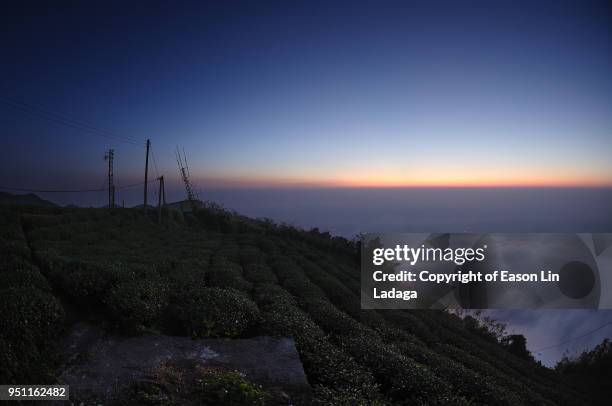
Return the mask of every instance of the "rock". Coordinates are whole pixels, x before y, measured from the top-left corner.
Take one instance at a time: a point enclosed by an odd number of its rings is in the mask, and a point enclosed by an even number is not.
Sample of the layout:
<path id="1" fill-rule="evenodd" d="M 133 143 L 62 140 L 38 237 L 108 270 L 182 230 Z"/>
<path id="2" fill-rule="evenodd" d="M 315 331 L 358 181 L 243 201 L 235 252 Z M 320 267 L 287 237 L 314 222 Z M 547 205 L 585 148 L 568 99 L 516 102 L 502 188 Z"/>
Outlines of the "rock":
<path id="1" fill-rule="evenodd" d="M 71 398 L 90 399 L 95 404 L 114 399 L 130 382 L 150 380 L 152 371 L 165 365 L 181 368 L 187 373 L 195 367 L 200 368 L 208 367 L 241 372 L 248 380 L 263 387 L 269 393 L 284 396 L 274 396 L 281 404 L 310 404 L 311 391 L 293 340 L 289 338 L 258 337 L 246 339 L 226 339 L 218 338 L 196 339 L 159 335 L 149 335 L 134 337 L 123 337 L 107 334 L 97 327 L 84 323 L 77 323 L 70 331 L 65 340 L 65 362 L 60 371 L 60 381 L 70 386 Z"/>

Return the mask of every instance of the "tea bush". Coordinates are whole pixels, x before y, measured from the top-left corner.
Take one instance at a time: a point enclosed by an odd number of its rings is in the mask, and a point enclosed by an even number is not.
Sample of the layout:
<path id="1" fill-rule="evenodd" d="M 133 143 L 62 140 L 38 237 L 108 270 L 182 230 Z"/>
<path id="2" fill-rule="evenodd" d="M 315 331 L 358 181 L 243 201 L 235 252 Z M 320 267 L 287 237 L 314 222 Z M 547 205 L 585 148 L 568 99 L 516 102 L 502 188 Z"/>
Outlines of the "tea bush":
<path id="1" fill-rule="evenodd" d="M 256 324 L 259 320 L 259 310 L 254 302 L 240 292 L 231 289 L 211 288 L 191 290 L 181 292 L 174 292 L 174 296 L 171 300 L 170 316 L 178 321 L 184 334 L 197 337 L 233 337 L 238 336 Z"/>
<path id="2" fill-rule="evenodd" d="M 242 268 L 237 263 L 230 262 L 223 257 L 216 257 L 207 273 L 207 281 L 210 286 L 225 288 L 229 288 L 248 293 L 252 290 L 252 284 L 243 278 L 242 273 Z"/>
<path id="3" fill-rule="evenodd" d="M 267 265 L 263 264 L 255 263 L 248 263 L 243 266 L 245 280 L 246 279 L 254 284 L 265 284 L 263 283 L 277 284 L 278 280 L 276 276 L 270 269 Z"/>
<path id="4" fill-rule="evenodd" d="M 51 294 L 32 287 L 10 287 L 0 289 L 0 351 L 3 361 L 0 365 L 0 383 L 31 383 L 30 379 L 37 379 L 44 382 L 50 379 L 46 374 L 53 364 L 53 354 L 55 350 L 55 340 L 61 332 L 64 315 L 64 311 L 60 303 Z"/>
<path id="5" fill-rule="evenodd" d="M 183 260 L 179 260 L 163 263 L 158 266 L 158 271 L 168 282 L 170 291 L 182 291 L 190 289 L 202 289 L 207 286 L 206 277 L 208 266 L 206 261 L 194 258 Z"/>
<path id="6" fill-rule="evenodd" d="M 160 278 L 150 278 L 134 278 L 122 281 L 111 288 L 105 297 L 104 302 L 108 310 L 110 319 L 116 322 L 123 331 L 131 333 L 135 333 L 150 328 L 158 328 L 161 324 L 162 316 L 168 304 L 169 285 Z"/>
<path id="7" fill-rule="evenodd" d="M 233 371 L 231 372 L 211 372 L 202 377 L 195 391 L 199 400 L 205 404 L 224 406 L 240 406 L 244 405 L 263 406 L 270 397 L 262 388 L 247 380 L 244 375 Z"/>
<path id="8" fill-rule="evenodd" d="M 289 336 L 294 338 L 307 374 L 312 385 L 328 388 L 320 392 L 333 397 L 326 400 L 330 402 L 341 400 L 332 396 L 339 396 L 343 399 L 351 399 L 353 404 L 378 400 L 381 398 L 378 388 L 371 372 L 365 369 L 346 353 L 329 342 L 325 335 L 311 319 L 302 311 L 294 307 L 279 303 L 266 306 L 263 315 L 263 330 L 268 334 L 280 336 Z"/>
<path id="9" fill-rule="evenodd" d="M 485 340 L 457 317 L 441 311 L 409 310 L 361 310 L 360 305 L 360 278 L 357 244 L 316 230 L 306 231 L 264 220 L 258 222 L 212 206 L 207 211 L 184 215 L 176 211 L 159 226 L 154 213 L 147 220 L 139 209 L 98 210 L 50 208 L 0 208 L 0 311 L 12 314 L 0 324 L 0 379 L 10 381 L 26 380 L 54 366 L 46 348 L 57 342 L 57 333 L 61 330 L 62 308 L 52 294 L 59 295 L 68 305 L 109 323 L 124 334 L 155 330 L 178 335 L 239 337 L 260 334 L 293 337 L 318 405 L 406 404 L 449 405 L 580 405 L 588 398 L 562 382 L 556 373 L 513 355 L 492 340 Z M 173 397 L 136 387 L 145 397 L 127 404 L 140 404 L 145 401 L 167 403 Z M 37 315 L 44 315 L 51 324 L 43 325 Z M 36 327 L 26 330 L 25 319 Z"/>
<path id="10" fill-rule="evenodd" d="M 121 279 L 126 279 L 130 276 L 123 271 L 119 265 L 115 264 L 100 264 L 75 260 L 59 260 L 49 265 L 48 277 L 52 284 L 62 291 L 66 298 L 75 305 L 93 309 L 99 308 L 104 306 L 107 293 L 111 291 L 118 284 Z"/>
<path id="11" fill-rule="evenodd" d="M 0 270 L 0 278 L 2 281 L 2 285 L 8 287 L 25 288 L 29 287 L 36 288 L 41 291 L 51 293 L 51 287 L 45 277 L 39 272 L 38 268 L 28 263 L 25 262 L 16 264 L 4 270 Z"/>
<path id="12" fill-rule="evenodd" d="M 385 343 L 376 332 L 362 325 L 337 309 L 327 301 L 318 301 L 309 304 L 308 312 L 319 325 L 327 332 L 334 334 L 341 346 L 371 369 L 386 393 L 396 401 L 413 401 L 419 403 L 436 402 L 441 399 L 450 397 L 451 391 L 449 385 L 440 379 L 425 366 L 416 362 L 412 359 L 402 355 L 400 351 L 393 345 Z M 436 388 L 435 393 L 424 388 Z"/>
<path id="13" fill-rule="evenodd" d="M 272 283 L 264 283 L 266 284 L 256 285 L 253 294 L 254 299 L 259 306 L 263 308 L 274 305 L 293 307 L 297 306 L 297 301 L 293 295 L 292 295 L 280 286 Z"/>
<path id="14" fill-rule="evenodd" d="M 246 264 L 254 264 L 265 265 L 266 261 L 265 254 L 258 248 L 254 246 L 250 245 L 241 246 L 240 253 L 240 262 L 243 266 Z"/>

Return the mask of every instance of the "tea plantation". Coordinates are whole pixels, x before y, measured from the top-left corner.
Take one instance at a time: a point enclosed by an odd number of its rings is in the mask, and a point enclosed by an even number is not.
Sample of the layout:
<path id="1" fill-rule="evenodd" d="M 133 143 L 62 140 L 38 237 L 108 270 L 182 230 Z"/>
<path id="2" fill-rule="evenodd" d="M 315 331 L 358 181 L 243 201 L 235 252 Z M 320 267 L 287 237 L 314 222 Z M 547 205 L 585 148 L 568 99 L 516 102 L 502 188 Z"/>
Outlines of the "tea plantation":
<path id="1" fill-rule="evenodd" d="M 137 209 L 106 210 L 10 206 L 0 210 L 0 383 L 52 383 L 56 377 L 59 338 L 67 325 L 78 320 L 89 320 L 123 335 L 154 333 L 200 337 L 245 337 L 264 335 L 293 337 L 318 404 L 441 405 L 578 405 L 594 403 L 583 393 L 562 380 L 558 373 L 510 353 L 495 341 L 473 330 L 461 319 L 443 311 L 360 310 L 360 286 L 356 247 L 349 241 L 316 231 L 308 232 L 262 220 L 252 220 L 211 207 L 185 216 L 177 211 L 166 211 L 161 225 L 153 212 L 148 219 Z"/>

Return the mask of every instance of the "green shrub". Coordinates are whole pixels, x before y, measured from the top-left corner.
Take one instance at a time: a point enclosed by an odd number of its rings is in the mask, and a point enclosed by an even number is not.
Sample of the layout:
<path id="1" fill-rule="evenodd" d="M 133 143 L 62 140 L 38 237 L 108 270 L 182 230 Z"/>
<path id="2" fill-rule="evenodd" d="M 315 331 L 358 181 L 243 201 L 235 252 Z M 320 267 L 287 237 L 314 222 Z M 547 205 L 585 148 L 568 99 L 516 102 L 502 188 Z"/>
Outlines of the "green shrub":
<path id="1" fill-rule="evenodd" d="M 75 305 L 89 307 L 98 307 L 103 306 L 107 292 L 111 291 L 119 282 L 123 278 L 128 276 L 125 270 L 121 270 L 118 265 L 112 264 L 104 264 L 106 265 L 80 261 L 64 261 L 55 263 L 48 276 L 54 286 L 55 285 L 63 295 Z"/>
<path id="2" fill-rule="evenodd" d="M 24 226 L 26 230 L 30 230 L 43 227 L 51 227 L 60 225 L 60 220 L 58 216 L 54 215 L 42 215 L 28 214 L 24 214 L 22 217 Z"/>
<path id="3" fill-rule="evenodd" d="M 30 258 L 30 251 L 25 241 L 21 240 L 0 240 L 0 257 L 5 262 L 7 258 L 19 258 L 26 259 Z"/>
<path id="4" fill-rule="evenodd" d="M 174 402 L 164 389 L 154 382 L 148 381 L 133 381 L 128 384 L 121 392 L 118 397 L 110 404 L 113 406 L 130 406 L 134 405 L 145 406 L 171 406 L 178 405 L 178 403 Z M 91 399 L 76 399 L 83 402 L 75 404 L 102 404 L 102 400 L 93 401 L 92 403 Z M 85 401 L 90 401 L 86 403 Z"/>
<path id="5" fill-rule="evenodd" d="M 196 259 L 188 259 L 183 261 L 174 261 L 161 267 L 159 270 L 161 274 L 168 282 L 171 291 L 182 291 L 188 289 L 202 289 L 207 286 L 206 279 L 207 267 L 204 262 Z"/>
<path id="6" fill-rule="evenodd" d="M 64 317 L 64 311 L 61 305 L 51 294 L 32 287 L 13 287 L 0 290 L 0 353 L 2 353 L 0 365 L 0 380 L 3 384 L 10 383 L 26 383 L 46 381 L 50 378 L 46 374 L 53 363 L 54 347 L 54 341 L 60 332 Z"/>
<path id="7" fill-rule="evenodd" d="M 168 317 L 176 319 L 181 327 L 183 334 L 200 337 L 233 337 L 238 336 L 254 325 L 259 321 L 259 310 L 255 304 L 243 294 L 235 290 L 216 288 L 204 288 L 177 292 L 169 309 Z"/>
<path id="8" fill-rule="evenodd" d="M 449 398 L 451 392 L 448 384 L 437 377 L 425 365 L 418 363 L 412 359 L 401 354 L 398 348 L 393 345 L 385 343 L 376 332 L 368 328 L 337 309 L 327 301 L 315 301 L 308 306 L 308 312 L 324 331 L 334 334 L 341 345 L 357 359 L 370 368 L 389 396 L 396 401 L 406 401 L 434 403 L 440 400 Z"/>
<path id="9" fill-rule="evenodd" d="M 270 283 L 264 283 L 266 284 L 257 285 L 254 290 L 253 296 L 256 302 L 262 308 L 272 305 L 285 306 L 297 306 L 297 302 L 294 296 L 278 285 Z"/>
<path id="10" fill-rule="evenodd" d="M 261 237 L 257 242 L 258 247 L 265 253 L 269 255 L 274 255 L 279 253 L 279 248 L 271 239 L 267 238 Z"/>
<path id="11" fill-rule="evenodd" d="M 269 395 L 260 387 L 247 380 L 244 375 L 238 372 L 211 372 L 202 378 L 196 390 L 197 395 L 200 401 L 204 404 L 224 406 L 239 406 L 248 405 L 263 406 L 269 398 Z"/>
<path id="12" fill-rule="evenodd" d="M 165 219 L 165 223 L 175 225 L 181 225 L 185 223 L 185 218 L 181 210 L 170 208 L 164 208 L 162 211 L 162 218 Z"/>
<path id="13" fill-rule="evenodd" d="M 246 279 L 254 284 L 270 283 L 275 284 L 279 282 L 276 276 L 270 269 L 267 265 L 263 264 L 255 263 L 251 263 L 243 265 L 244 275 Z"/>
<path id="14" fill-rule="evenodd" d="M 30 264 L 23 263 L 5 270 L 0 269 L 0 278 L 2 281 L 2 285 L 6 287 L 32 287 L 37 288 L 42 291 L 50 292 L 51 288 L 45 277 L 39 272 L 37 268 Z"/>
<path id="15" fill-rule="evenodd" d="M 225 241 L 219 250 L 215 253 L 215 261 L 221 260 L 223 258 L 228 261 L 238 264 L 240 263 L 240 248 L 234 243 L 229 242 Z"/>
<path id="16" fill-rule="evenodd" d="M 162 315 L 166 308 L 168 303 L 168 287 L 167 283 L 159 278 L 135 278 L 123 281 L 116 286 L 111 288 L 104 300 L 109 312 L 109 317 L 117 323 L 124 331 L 132 333 L 141 331 L 147 328 L 155 328 L 160 326 Z"/>
<path id="17" fill-rule="evenodd" d="M 207 281 L 210 286 L 233 289 L 248 293 L 252 290 L 252 284 L 244 279 L 242 275 L 242 268 L 238 264 L 228 261 L 223 258 L 214 261 L 213 265 L 208 270 L 207 275 Z"/>
<path id="18" fill-rule="evenodd" d="M 395 344 L 402 354 L 413 359 L 418 362 L 428 366 L 436 375 L 452 385 L 454 393 L 461 396 L 470 397 L 480 404 L 515 405 L 525 404 L 518 393 L 508 389 L 513 384 L 512 380 L 497 382 L 493 381 L 489 375 L 477 373 L 476 371 L 467 368 L 460 363 L 445 357 L 431 350 L 416 338 L 399 329 L 385 326 L 379 330 L 387 342 Z M 520 391 L 524 394 L 529 394 L 530 390 L 526 388 Z M 517 385 L 514 389 L 520 389 Z"/>
<path id="19" fill-rule="evenodd" d="M 281 282 L 283 287 L 293 294 L 307 300 L 325 300 L 326 296 L 322 290 L 305 276 L 302 270 L 291 261 L 285 260 L 272 262 L 272 268 Z"/>
<path id="20" fill-rule="evenodd" d="M 283 300 L 267 305 L 263 314 L 263 323 L 262 330 L 268 334 L 278 336 L 289 336 L 294 338 L 311 385 L 321 386 L 321 394 L 327 401 L 345 399 L 353 399 L 352 404 L 366 404 L 380 400 L 379 389 L 371 372 L 365 369 L 344 351 L 331 344 L 321 329 L 301 310 L 288 304 Z M 282 298 L 287 296 L 281 295 L 276 295 Z"/>
<path id="21" fill-rule="evenodd" d="M 351 390 L 350 388 L 334 388 L 322 385 L 313 385 L 313 393 L 316 405 L 323 406 L 343 406 L 362 405 L 377 406 L 387 405 L 391 402 L 384 401 L 381 399 L 364 399 L 363 394 L 358 391 Z"/>
<path id="22" fill-rule="evenodd" d="M 243 266 L 247 264 L 266 264 L 265 255 L 259 248 L 250 245 L 246 245 L 241 248 L 240 253 L 240 262 Z"/>

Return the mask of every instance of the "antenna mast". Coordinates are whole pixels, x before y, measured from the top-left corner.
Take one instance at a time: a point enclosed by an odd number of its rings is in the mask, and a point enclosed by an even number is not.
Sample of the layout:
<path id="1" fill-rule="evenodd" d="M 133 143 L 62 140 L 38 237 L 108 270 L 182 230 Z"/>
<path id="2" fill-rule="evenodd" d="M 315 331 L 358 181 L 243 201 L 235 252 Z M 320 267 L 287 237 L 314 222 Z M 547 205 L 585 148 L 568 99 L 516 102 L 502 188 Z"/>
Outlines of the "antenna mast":
<path id="1" fill-rule="evenodd" d="M 180 174 L 186 189 L 187 195 L 187 199 L 195 209 L 195 201 L 197 197 L 193 190 L 189 177 L 190 177 L 189 170 L 186 157 L 184 150 L 182 157 L 178 145 L 175 150 L 177 162 Z"/>

